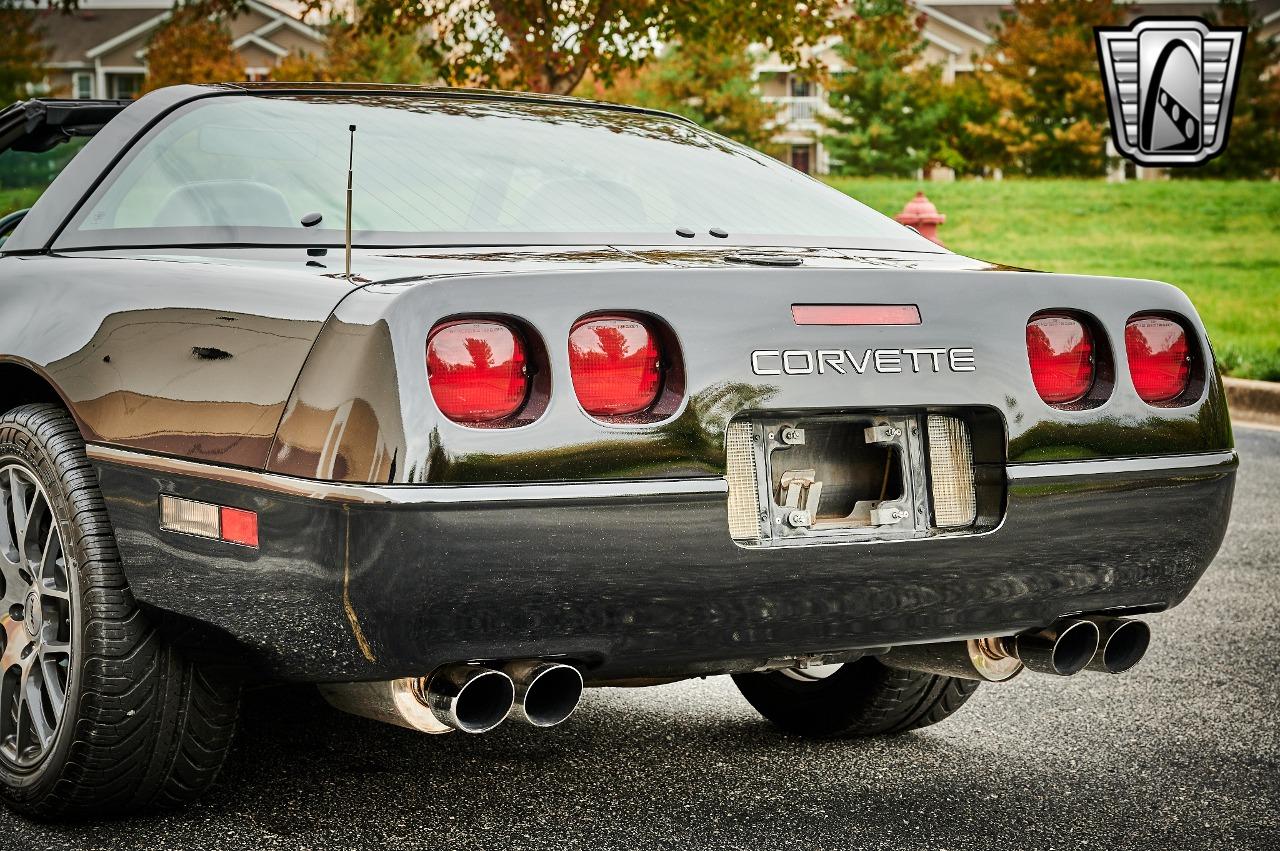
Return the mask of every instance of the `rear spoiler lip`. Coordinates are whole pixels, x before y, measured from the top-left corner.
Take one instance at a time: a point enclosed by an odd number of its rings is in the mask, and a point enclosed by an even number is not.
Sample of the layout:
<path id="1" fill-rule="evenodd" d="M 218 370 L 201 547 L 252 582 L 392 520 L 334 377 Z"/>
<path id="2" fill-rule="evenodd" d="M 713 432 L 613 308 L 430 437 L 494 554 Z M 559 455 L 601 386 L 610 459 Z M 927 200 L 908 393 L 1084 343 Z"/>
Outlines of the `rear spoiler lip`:
<path id="1" fill-rule="evenodd" d="M 15 102 L 0 112 L 0 152 L 11 150 L 42 153 L 74 138 L 93 136 L 133 101 L 129 100 L 39 98 Z"/>

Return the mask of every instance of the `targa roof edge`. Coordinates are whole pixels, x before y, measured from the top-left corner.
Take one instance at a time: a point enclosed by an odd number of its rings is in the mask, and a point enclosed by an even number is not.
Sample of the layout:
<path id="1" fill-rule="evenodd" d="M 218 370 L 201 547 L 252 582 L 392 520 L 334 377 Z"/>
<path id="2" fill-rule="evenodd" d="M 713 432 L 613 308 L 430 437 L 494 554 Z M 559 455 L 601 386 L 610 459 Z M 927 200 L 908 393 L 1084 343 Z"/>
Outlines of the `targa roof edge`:
<path id="1" fill-rule="evenodd" d="M 0 112 L 0 152 L 11 150 L 39 153 L 50 149 L 73 138 L 93 136 L 108 122 L 132 102 L 127 100 L 65 99 L 37 98 L 13 103 Z"/>

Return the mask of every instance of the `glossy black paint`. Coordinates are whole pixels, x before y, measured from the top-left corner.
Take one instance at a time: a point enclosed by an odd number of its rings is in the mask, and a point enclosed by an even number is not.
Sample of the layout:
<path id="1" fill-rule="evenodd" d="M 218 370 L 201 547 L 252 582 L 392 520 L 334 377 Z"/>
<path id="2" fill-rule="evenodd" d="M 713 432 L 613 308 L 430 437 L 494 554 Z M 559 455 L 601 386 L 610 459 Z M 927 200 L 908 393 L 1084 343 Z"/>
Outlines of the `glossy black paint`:
<path id="1" fill-rule="evenodd" d="M 0 257 L 0 360 L 37 371 L 55 388 L 75 416 L 87 440 L 247 467 L 262 468 L 292 385 L 329 311 L 351 288 L 350 284 L 307 272 L 301 262 L 236 262 L 235 258 L 35 255 Z M 226 357 L 208 357 L 210 352 L 224 352 Z"/>
<path id="2" fill-rule="evenodd" d="M 1229 514 L 1234 464 L 1191 473 L 1160 468 L 1161 457 L 1221 453 L 1233 446 L 1222 386 L 1211 367 L 1183 408 L 1154 408 L 1136 398 L 1123 358 L 1112 362 L 1112 393 L 1091 410 L 1061 411 L 1042 403 L 1031 381 L 1023 334 L 1028 317 L 1047 308 L 1086 312 L 1121 354 L 1125 320 L 1141 311 L 1184 317 L 1206 366 L 1213 363 L 1202 324 L 1183 293 L 1158 282 L 1042 274 L 1006 269 L 946 252 L 779 245 L 798 265 L 763 267 L 732 260 L 746 246 L 704 235 L 660 245 L 579 244 L 356 249 L 349 282 L 334 246 L 58 249 L 57 233 L 117 157 L 169 109 L 224 89 L 178 86 L 131 105 L 86 145 L 0 250 L 0 405 L 42 397 L 36 376 L 69 406 L 88 442 L 252 471 L 401 489 L 408 504 L 372 506 L 315 500 L 201 478 L 99 462 L 99 475 L 134 591 L 141 601 L 226 631 L 275 675 L 320 681 L 417 674 L 458 659 L 565 654 L 584 663 L 596 679 L 744 670 L 800 654 L 1004 633 L 1043 625 L 1063 613 L 1121 608 L 1159 609 L 1181 601 L 1214 556 Z M 723 487 L 725 426 L 737 415 L 925 409 L 989 408 L 999 421 L 983 435 L 1011 465 L 1004 522 L 991 533 L 887 544 L 748 551 L 728 538 Z M 515 316 L 545 347 L 551 390 L 542 416 L 517 428 L 473 430 L 439 416 L 427 386 L 424 352 L 427 331 L 442 318 L 471 314 Z M 647 313 L 663 319 L 680 349 L 687 395 L 672 417 L 651 425 L 599 423 L 578 408 L 567 369 L 567 336 L 576 319 L 599 310 Z M 752 350 L 971 347 L 974 372 L 771 376 L 751 372 Z M 261 512 L 261 552 L 159 531 L 156 504 L 162 492 Z M 918 304 L 921 325 L 849 328 L 794 325 L 791 303 Z M 691 480 L 703 494 L 531 500 L 526 484 L 662 482 Z M 1125 473 L 1069 463 L 1083 459 L 1153 459 Z M 467 485 L 514 485 L 510 500 L 477 500 Z M 1030 480 L 1015 475 L 1035 462 L 1061 471 Z M 412 502 L 420 489 L 436 495 L 427 506 Z"/>
<path id="3" fill-rule="evenodd" d="M 1137 397 L 1122 358 L 1110 364 L 1117 378 L 1108 397 L 1089 410 L 1060 410 L 1043 402 L 1034 388 L 1026 355 L 1025 328 L 1028 318 L 1044 308 L 1082 303 L 1120 353 L 1126 320 L 1137 310 L 1154 309 L 1187 316 L 1204 339 L 1189 300 L 1176 288 L 1152 282 L 985 270 L 963 258 L 887 255 L 835 268 L 756 268 L 704 260 L 703 268 L 638 267 L 503 275 L 451 275 L 360 288 L 342 302 L 319 337 L 282 420 L 268 469 L 299 477 L 371 483 L 464 483 L 723 475 L 725 426 L 735 416 L 754 411 L 793 412 L 978 405 L 996 408 L 1004 419 L 1010 462 L 1065 460 L 1217 451 L 1232 446 L 1222 389 L 1216 375 L 1201 384 L 1194 402 L 1182 408 L 1155 409 Z M 433 408 L 421 348 L 428 330 L 447 316 L 493 314 L 495 304 L 539 334 L 550 357 L 552 399 L 540 419 L 518 428 L 476 429 L 450 422 Z M 574 322 L 591 310 L 631 311 L 663 317 L 680 343 L 688 399 L 675 416 L 654 425 L 628 426 L 600 423 L 582 412 L 571 390 L 565 341 Z M 972 372 L 931 371 L 873 374 L 754 375 L 752 350 L 890 349 L 972 347 L 977 368 Z M 889 299 L 921 306 L 922 322 L 916 326 L 795 326 L 790 315 L 791 303 L 861 303 Z"/>
<path id="4" fill-rule="evenodd" d="M 993 532 L 890 544 L 811 546 L 799 551 L 739 548 L 728 537 L 723 493 L 529 500 L 514 486 L 504 501 L 480 500 L 469 487 L 432 492 L 439 503 L 365 507 L 304 499 L 108 464 L 97 465 L 134 592 L 154 605 L 221 626 L 274 675 L 313 680 L 365 679 L 418 674 L 454 660 L 563 655 L 583 664 L 590 679 L 697 675 L 743 670 L 803 654 L 1009 633 L 1046 624 L 1062 614 L 1111 610 L 1157 611 L 1182 600 L 1217 551 L 1229 512 L 1236 465 L 1233 459 L 1200 469 L 1113 471 L 1099 475 L 1084 465 L 1053 465 L 1038 478 L 1011 480 L 1005 522 Z M 158 530 L 154 505 L 160 491 L 260 511 L 261 552 Z"/>

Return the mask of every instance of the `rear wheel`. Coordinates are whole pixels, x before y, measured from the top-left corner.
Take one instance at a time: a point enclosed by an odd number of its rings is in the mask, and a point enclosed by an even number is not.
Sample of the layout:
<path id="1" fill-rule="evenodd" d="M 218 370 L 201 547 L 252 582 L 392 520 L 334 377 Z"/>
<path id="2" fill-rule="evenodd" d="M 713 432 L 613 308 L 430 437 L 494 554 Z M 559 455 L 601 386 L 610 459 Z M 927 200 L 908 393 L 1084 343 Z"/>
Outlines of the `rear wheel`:
<path id="1" fill-rule="evenodd" d="M 734 681 L 745 698 L 761 715 L 788 733 L 816 737 L 863 736 L 904 732 L 940 722 L 958 710 L 977 689 L 979 682 L 889 668 L 873 657 L 866 657 L 849 663 L 815 668 L 734 675 Z"/>
<path id="2" fill-rule="evenodd" d="M 104 505 L 75 424 L 62 408 L 45 404 L 23 406 L 0 416 L 0 627 L 0 794 L 11 806 L 34 817 L 51 818 L 103 814 L 183 804 L 200 794 L 217 776 L 235 729 L 240 690 L 234 677 L 185 660 L 137 606 L 125 580 Z"/>

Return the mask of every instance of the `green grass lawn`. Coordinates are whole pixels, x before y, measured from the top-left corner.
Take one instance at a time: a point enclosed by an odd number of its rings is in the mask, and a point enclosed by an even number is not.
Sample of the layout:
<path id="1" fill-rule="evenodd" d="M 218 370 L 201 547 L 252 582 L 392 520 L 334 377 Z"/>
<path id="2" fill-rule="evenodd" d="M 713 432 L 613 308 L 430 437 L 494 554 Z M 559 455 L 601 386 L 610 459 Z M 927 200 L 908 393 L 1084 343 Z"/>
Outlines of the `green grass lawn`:
<path id="1" fill-rule="evenodd" d="M 0 216 L 16 210 L 29 208 L 42 193 L 43 188 L 12 188 L 8 189 L 0 188 Z"/>
<path id="2" fill-rule="evenodd" d="M 951 250 L 986 260 L 1047 271 L 1149 278 L 1177 285 L 1191 297 L 1208 329 L 1223 370 L 1241 377 L 1280 380 L 1280 183 L 1211 181 L 1155 181 L 1108 184 L 1100 180 L 1018 180 L 935 183 L 900 180 L 832 178 L 831 184 L 882 212 L 895 215 L 920 187 L 948 218 L 938 234 Z"/>

